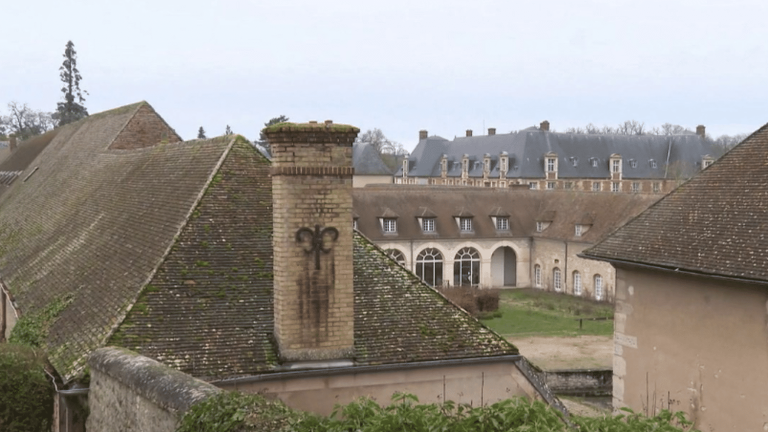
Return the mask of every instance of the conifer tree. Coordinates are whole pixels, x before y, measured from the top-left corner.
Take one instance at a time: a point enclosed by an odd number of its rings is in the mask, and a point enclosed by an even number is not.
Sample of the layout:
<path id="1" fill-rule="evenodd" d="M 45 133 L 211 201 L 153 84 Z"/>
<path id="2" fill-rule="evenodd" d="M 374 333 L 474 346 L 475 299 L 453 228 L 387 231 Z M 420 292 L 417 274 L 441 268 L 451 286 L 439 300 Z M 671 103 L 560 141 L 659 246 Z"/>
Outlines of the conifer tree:
<path id="1" fill-rule="evenodd" d="M 57 109 L 54 115 L 57 121 L 59 126 L 67 124 L 88 116 L 88 112 L 84 105 L 85 99 L 82 93 L 89 94 L 79 88 L 82 77 L 77 67 L 77 55 L 72 41 L 67 42 L 63 56 L 64 60 L 60 69 L 60 78 L 64 85 L 61 90 L 63 94 L 64 101 L 57 104 Z"/>
<path id="2" fill-rule="evenodd" d="M 229 125 L 226 126 L 225 135 L 232 135 L 233 133 Z"/>
<path id="3" fill-rule="evenodd" d="M 200 139 L 206 139 L 205 131 L 203 127 L 201 126 L 199 129 L 197 138 Z"/>

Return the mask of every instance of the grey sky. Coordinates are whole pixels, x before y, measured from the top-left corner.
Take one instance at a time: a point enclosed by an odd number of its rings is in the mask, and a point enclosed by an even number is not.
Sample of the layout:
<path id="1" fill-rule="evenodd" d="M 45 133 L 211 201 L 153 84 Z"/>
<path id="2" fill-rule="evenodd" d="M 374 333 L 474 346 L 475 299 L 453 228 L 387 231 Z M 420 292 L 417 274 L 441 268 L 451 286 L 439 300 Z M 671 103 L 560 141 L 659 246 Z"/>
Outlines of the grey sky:
<path id="1" fill-rule="evenodd" d="M 593 123 L 600 126 L 634 118 L 652 127 L 668 121 L 688 127 L 705 124 L 712 135 L 751 132 L 768 121 L 768 43 L 768 1 L 609 0 L 517 1 L 302 1 L 114 0 L 29 1 L 3 3 L 0 78 L 0 113 L 8 101 L 26 102 L 34 109 L 53 110 L 60 97 L 58 71 L 67 39 L 75 43 L 89 111 L 93 113 L 146 99 L 185 139 L 194 138 L 201 124 L 210 136 L 222 134 L 227 126 L 253 140 L 266 120 L 283 113 L 296 121 L 333 119 L 365 129 L 377 127 L 410 150 L 416 143 L 419 128 L 450 139 L 470 128 L 478 135 L 484 127 L 496 127 L 499 133 L 531 126 L 547 118 L 556 130 Z"/>

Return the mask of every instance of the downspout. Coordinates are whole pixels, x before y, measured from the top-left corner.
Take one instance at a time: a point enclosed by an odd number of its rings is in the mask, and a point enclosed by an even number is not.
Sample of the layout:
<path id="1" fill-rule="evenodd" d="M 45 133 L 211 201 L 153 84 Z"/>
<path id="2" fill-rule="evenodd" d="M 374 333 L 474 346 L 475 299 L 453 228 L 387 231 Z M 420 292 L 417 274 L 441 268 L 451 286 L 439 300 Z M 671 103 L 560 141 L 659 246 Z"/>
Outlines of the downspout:
<path id="1" fill-rule="evenodd" d="M 667 177 L 669 165 L 669 163 L 671 152 L 672 140 L 670 137 L 668 147 L 668 152 L 665 165 L 665 173 L 664 178 L 666 181 Z"/>
<path id="2" fill-rule="evenodd" d="M 565 253 L 564 262 L 565 260 L 564 269 L 564 292 L 566 292 L 567 294 L 568 278 L 568 256 L 569 258 L 568 251 L 568 241 L 566 240 L 564 241 L 565 247 Z"/>

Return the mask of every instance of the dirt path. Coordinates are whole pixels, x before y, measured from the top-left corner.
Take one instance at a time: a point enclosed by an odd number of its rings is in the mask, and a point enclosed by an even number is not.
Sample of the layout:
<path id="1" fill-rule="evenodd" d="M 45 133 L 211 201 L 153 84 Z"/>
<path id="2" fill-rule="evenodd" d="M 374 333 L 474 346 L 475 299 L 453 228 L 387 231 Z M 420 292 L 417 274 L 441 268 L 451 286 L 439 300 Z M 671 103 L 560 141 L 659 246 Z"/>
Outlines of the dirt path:
<path id="1" fill-rule="evenodd" d="M 580 336 L 576 337 L 540 337 L 510 338 L 510 340 L 528 360 L 544 370 L 573 369 L 611 368 L 613 356 L 613 341 L 611 337 L 601 336 Z"/>

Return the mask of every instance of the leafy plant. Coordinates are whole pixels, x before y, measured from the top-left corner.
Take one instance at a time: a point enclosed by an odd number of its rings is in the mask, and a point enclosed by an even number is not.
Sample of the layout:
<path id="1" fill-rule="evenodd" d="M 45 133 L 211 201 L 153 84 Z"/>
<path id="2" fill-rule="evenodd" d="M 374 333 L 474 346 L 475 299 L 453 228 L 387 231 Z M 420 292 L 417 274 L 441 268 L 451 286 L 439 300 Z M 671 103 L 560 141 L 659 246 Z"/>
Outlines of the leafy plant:
<path id="1" fill-rule="evenodd" d="M 57 298 L 41 310 L 35 311 L 22 315 L 13 328 L 9 340 L 10 342 L 27 345 L 33 347 L 43 347 L 51 326 L 61 312 L 72 302 L 73 297 L 70 295 Z"/>
<path id="2" fill-rule="evenodd" d="M 34 348 L 12 343 L 0 344 L 0 430 L 8 432 L 42 432 L 51 430 L 51 422 L 53 415 L 53 386 L 44 372 L 45 360 L 43 352 Z"/>

